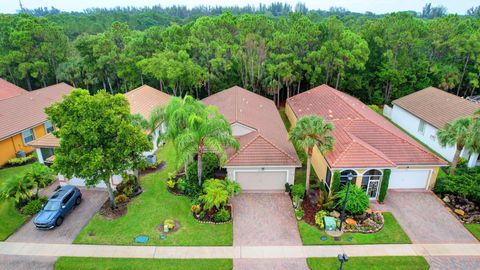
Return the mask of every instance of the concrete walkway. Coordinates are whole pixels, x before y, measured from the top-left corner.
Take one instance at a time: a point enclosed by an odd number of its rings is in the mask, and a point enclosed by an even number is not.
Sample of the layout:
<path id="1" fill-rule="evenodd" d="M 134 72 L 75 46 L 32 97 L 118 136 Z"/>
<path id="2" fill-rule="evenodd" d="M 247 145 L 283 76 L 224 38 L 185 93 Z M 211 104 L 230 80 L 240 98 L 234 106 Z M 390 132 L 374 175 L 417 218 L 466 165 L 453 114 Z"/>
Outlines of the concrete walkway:
<path id="1" fill-rule="evenodd" d="M 359 256 L 434 256 L 438 257 L 449 256 L 480 256 L 480 244 L 413 244 L 357 245 L 306 246 L 248 246 L 226 247 L 189 247 L 139 246 L 84 245 L 23 243 L 14 242 L 0 242 L 0 255 L 33 256 L 39 256 L 56 257 L 60 256 L 97 257 L 138 258 L 207 258 L 260 259 L 325 257 L 335 257 L 340 253 L 345 253 L 352 257 Z"/>

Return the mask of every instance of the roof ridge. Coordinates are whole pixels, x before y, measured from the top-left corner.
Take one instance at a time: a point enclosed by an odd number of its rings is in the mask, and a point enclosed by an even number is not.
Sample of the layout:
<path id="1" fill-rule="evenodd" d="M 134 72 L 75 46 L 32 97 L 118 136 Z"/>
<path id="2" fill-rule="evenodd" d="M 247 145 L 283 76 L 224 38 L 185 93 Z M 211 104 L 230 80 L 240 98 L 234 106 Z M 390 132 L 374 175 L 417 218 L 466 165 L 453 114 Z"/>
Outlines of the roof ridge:
<path id="1" fill-rule="evenodd" d="M 259 134 L 259 137 L 263 138 L 264 140 L 273 146 L 278 150 L 280 151 L 291 159 L 292 161 L 297 162 L 300 160 L 297 160 L 289 154 L 272 142 L 265 137 L 261 134 Z"/>
<path id="2" fill-rule="evenodd" d="M 241 148 L 227 160 L 227 162 L 233 159 L 241 152 L 245 149 L 259 137 L 261 135 L 258 132 L 259 131 L 254 131 L 258 133 L 257 134 L 257 135 L 253 137 L 251 141 L 250 141 Z M 248 132 L 247 134 L 243 135 L 245 136 L 249 134 Z"/>
<path id="3" fill-rule="evenodd" d="M 393 165 L 398 165 L 394 162 L 387 156 L 382 152 L 377 149 L 360 138 L 356 136 L 353 134 L 350 135 L 354 138 L 355 143 L 356 142 L 357 142 L 366 148 L 367 148 L 367 150 L 389 162 Z"/>
<path id="4" fill-rule="evenodd" d="M 350 141 L 348 145 L 343 152 L 341 152 L 338 158 L 334 160 L 336 161 L 331 164 L 333 167 L 337 162 L 338 161 L 342 158 L 343 158 L 343 157 L 346 153 L 352 146 L 354 142 L 354 140 Z"/>

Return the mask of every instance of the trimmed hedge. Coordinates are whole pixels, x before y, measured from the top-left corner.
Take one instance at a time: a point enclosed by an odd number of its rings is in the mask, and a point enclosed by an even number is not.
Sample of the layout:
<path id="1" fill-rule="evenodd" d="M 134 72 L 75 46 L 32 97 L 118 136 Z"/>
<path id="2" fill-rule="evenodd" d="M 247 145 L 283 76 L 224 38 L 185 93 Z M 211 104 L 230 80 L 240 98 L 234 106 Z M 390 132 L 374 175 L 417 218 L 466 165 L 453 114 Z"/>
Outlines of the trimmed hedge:
<path id="1" fill-rule="evenodd" d="M 378 200 L 380 203 L 384 202 L 384 200 L 387 194 L 387 190 L 389 185 L 389 180 L 391 172 L 391 170 L 389 169 L 385 169 L 384 172 L 379 195 Z"/>
<path id="2" fill-rule="evenodd" d="M 334 171 L 333 178 L 333 182 L 331 184 L 331 194 L 336 194 L 339 190 L 340 192 L 340 178 L 341 174 L 340 171 Z"/>

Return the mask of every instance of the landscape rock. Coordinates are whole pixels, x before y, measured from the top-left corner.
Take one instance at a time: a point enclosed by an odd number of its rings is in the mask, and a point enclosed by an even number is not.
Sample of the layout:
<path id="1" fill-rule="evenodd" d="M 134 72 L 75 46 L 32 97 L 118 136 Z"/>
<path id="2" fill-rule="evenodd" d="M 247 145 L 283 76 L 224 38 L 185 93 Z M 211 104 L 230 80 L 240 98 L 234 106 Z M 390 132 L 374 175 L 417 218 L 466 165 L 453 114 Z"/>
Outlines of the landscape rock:
<path id="1" fill-rule="evenodd" d="M 465 214 L 464 210 L 458 209 L 454 209 L 454 212 L 459 215 L 462 216 L 466 215 Z"/>
<path id="2" fill-rule="evenodd" d="M 451 201 L 449 197 L 447 196 L 446 195 L 443 199 L 444 202 L 446 203 L 450 203 Z"/>
<path id="3" fill-rule="evenodd" d="M 357 221 L 351 218 L 347 218 L 345 221 L 345 223 L 349 224 L 350 225 L 356 225 L 357 223 Z"/>
<path id="4" fill-rule="evenodd" d="M 335 211 L 330 212 L 329 215 L 336 218 L 340 218 L 340 213 L 339 212 L 334 210 Z"/>

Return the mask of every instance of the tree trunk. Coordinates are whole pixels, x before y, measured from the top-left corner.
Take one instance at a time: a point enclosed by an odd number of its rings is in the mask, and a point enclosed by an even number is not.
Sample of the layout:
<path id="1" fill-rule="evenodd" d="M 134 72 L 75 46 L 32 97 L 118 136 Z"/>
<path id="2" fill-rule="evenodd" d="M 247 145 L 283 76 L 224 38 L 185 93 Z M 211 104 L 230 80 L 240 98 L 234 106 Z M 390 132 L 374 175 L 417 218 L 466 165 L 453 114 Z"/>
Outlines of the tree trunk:
<path id="1" fill-rule="evenodd" d="M 311 161 L 311 155 L 307 155 L 307 160 L 306 177 L 306 183 L 305 188 L 306 186 L 306 191 L 308 192 L 310 184 L 310 177 Z"/>
<path id="2" fill-rule="evenodd" d="M 339 90 L 337 89 L 339 89 L 338 86 L 339 88 L 340 75 L 341 77 L 340 72 L 338 72 L 337 75 L 336 84 L 335 89 Z"/>
<path id="3" fill-rule="evenodd" d="M 202 163 L 203 153 L 201 152 L 199 152 L 197 158 L 197 169 L 198 183 L 200 187 L 202 183 Z"/>
<path id="4" fill-rule="evenodd" d="M 32 91 L 32 88 L 30 78 L 28 74 L 25 76 L 25 77 L 27 84 L 28 90 L 31 91 Z"/>
<path id="5" fill-rule="evenodd" d="M 188 170 L 188 166 L 187 162 L 184 162 L 184 169 L 187 182 L 189 179 L 188 171 L 187 168 Z"/>
<path id="6" fill-rule="evenodd" d="M 464 65 L 462 74 L 459 84 L 459 86 L 458 86 L 456 95 L 459 96 L 460 92 L 460 91 L 462 84 L 466 71 L 467 66 L 470 59 L 470 54 L 467 54 L 467 55 Z"/>
<path id="7" fill-rule="evenodd" d="M 141 84 L 144 85 L 144 81 L 143 74 L 140 74 Z"/>
<path id="8" fill-rule="evenodd" d="M 108 179 L 104 181 L 107 187 L 108 194 L 111 205 L 111 209 L 114 209 L 116 207 L 116 203 L 115 203 L 113 190 L 111 186 L 110 179 L 112 177 L 108 177 Z"/>
<path id="9" fill-rule="evenodd" d="M 463 148 L 463 145 L 461 145 L 457 144 L 456 149 L 452 162 L 450 169 L 450 175 L 453 175 L 455 172 L 456 168 L 458 164 L 458 159 L 459 161 L 460 154 Z"/>
<path id="10" fill-rule="evenodd" d="M 299 83 L 298 81 L 297 88 L 297 94 L 296 92 L 297 95 L 300 94 L 301 80 Z"/>
<path id="11" fill-rule="evenodd" d="M 113 91 L 110 79 L 111 78 L 107 77 L 107 81 L 109 86 L 110 92 L 113 96 Z"/>

